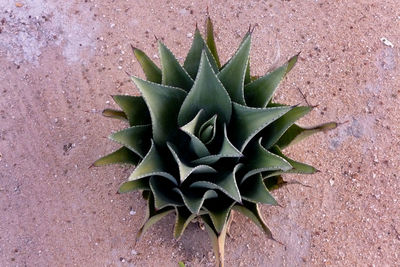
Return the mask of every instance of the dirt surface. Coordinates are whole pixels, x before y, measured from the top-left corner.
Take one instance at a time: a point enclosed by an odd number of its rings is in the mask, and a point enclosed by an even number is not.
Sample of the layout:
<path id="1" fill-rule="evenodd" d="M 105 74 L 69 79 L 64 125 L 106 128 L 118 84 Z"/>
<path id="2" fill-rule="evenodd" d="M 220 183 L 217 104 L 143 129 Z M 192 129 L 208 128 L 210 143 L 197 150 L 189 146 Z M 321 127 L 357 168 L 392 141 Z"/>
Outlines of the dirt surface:
<path id="1" fill-rule="evenodd" d="M 139 244 L 135 244 L 135 236 L 145 215 L 145 204 L 139 193 L 116 195 L 116 190 L 133 169 L 114 166 L 87 169 L 94 160 L 118 147 L 106 138 L 112 132 L 122 128 L 121 123 L 101 117 L 101 109 L 114 106 L 110 94 L 138 94 L 138 90 L 129 81 L 125 71 L 143 76 L 130 50 L 130 44 L 143 49 L 158 62 L 155 35 L 160 38 L 182 59 L 188 50 L 196 22 L 202 30 L 207 5 L 216 27 L 217 44 L 223 61 L 232 55 L 250 24 L 258 26 L 254 32 L 251 55 L 252 70 L 256 74 L 263 74 L 277 62 L 281 63 L 301 50 L 299 63 L 282 84 L 276 98 L 288 104 L 305 104 L 300 88 L 310 105 L 318 105 L 301 123 L 307 125 L 330 121 L 348 122 L 330 133 L 317 135 L 291 148 L 289 154 L 318 168 L 321 172 L 312 176 L 286 175 L 287 180 L 298 180 L 311 187 L 292 185 L 273 193 L 283 207 L 263 207 L 262 212 L 274 234 L 285 246 L 269 240 L 249 221 L 241 216 L 236 216 L 226 243 L 226 266 L 400 266 L 400 74 L 399 70 L 400 38 L 400 4 L 397 0 L 375 1 L 360 0 L 356 1 L 112 1 L 0 0 L 0 266 L 176 266 L 181 259 L 188 266 L 213 266 L 214 260 L 207 234 L 192 223 L 180 241 L 172 239 L 173 216 L 169 216 L 151 229 Z"/>

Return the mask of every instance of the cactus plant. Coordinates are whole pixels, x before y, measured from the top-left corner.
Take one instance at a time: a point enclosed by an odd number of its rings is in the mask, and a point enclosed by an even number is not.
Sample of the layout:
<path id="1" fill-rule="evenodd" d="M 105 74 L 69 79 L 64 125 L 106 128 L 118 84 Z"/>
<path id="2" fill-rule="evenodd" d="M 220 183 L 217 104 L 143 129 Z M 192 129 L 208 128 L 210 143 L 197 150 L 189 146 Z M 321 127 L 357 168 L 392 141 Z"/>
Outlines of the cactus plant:
<path id="1" fill-rule="evenodd" d="M 261 77 L 250 76 L 249 57 L 252 31 L 248 31 L 234 55 L 221 67 L 215 43 L 212 22 L 207 17 L 206 26 L 206 36 L 204 40 L 196 25 L 192 45 L 182 66 L 170 50 L 158 39 L 161 69 L 142 51 L 133 47 L 134 53 L 143 70 L 147 81 L 131 75 L 132 81 L 140 91 L 141 96 L 116 95 L 112 97 L 122 110 L 105 109 L 102 115 L 127 121 L 129 128 L 111 134 L 110 139 L 122 145 L 120 149 L 97 160 L 93 166 L 121 163 L 136 165 L 128 180 L 120 186 L 118 193 L 140 190 L 147 201 L 147 218 L 138 233 L 138 239 L 155 223 L 170 213 L 175 213 L 176 219 L 173 234 L 175 238 L 179 238 L 189 223 L 195 219 L 203 222 L 212 242 L 218 265 L 223 267 L 224 255 L 224 246 L 228 223 L 234 210 L 251 219 L 269 238 L 273 239 L 272 233 L 263 220 L 259 210 L 259 204 L 278 205 L 270 191 L 285 185 L 281 175 L 285 173 L 298 173 L 311 174 L 317 171 L 312 166 L 292 160 L 283 154 L 282 149 L 314 133 L 336 127 L 336 123 L 331 122 L 309 128 L 300 127 L 294 122 L 312 110 L 310 106 L 292 106 L 273 102 L 273 95 L 280 82 L 296 63 L 298 55 L 294 56 L 281 66 Z"/>

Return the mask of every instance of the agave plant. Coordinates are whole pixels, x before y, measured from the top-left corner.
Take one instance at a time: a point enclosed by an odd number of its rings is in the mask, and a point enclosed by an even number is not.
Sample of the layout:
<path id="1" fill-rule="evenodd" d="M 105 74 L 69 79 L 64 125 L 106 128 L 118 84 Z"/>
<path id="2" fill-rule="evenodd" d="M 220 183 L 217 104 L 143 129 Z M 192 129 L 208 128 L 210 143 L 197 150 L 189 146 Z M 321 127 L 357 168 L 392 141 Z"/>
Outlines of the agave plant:
<path id="1" fill-rule="evenodd" d="M 121 163 L 136 165 L 128 180 L 120 186 L 119 193 L 141 190 L 143 196 L 147 201 L 147 217 L 138 234 L 138 239 L 152 225 L 170 213 L 175 213 L 176 219 L 173 233 L 175 238 L 179 238 L 189 223 L 195 219 L 203 222 L 212 242 L 218 265 L 223 266 L 225 238 L 232 211 L 242 213 L 260 227 L 269 238 L 273 238 L 259 211 L 259 204 L 278 205 L 270 191 L 285 184 L 281 175 L 285 173 L 316 173 L 316 168 L 289 158 L 283 154 L 282 149 L 314 133 L 336 127 L 336 123 L 327 123 L 309 128 L 300 127 L 294 122 L 312 110 L 311 106 L 292 106 L 273 102 L 273 95 L 279 83 L 296 63 L 298 56 L 291 57 L 285 64 L 261 77 L 250 76 L 249 54 L 252 32 L 248 31 L 236 52 L 228 62 L 221 66 L 214 39 L 212 22 L 208 17 L 206 25 L 206 36 L 204 40 L 196 26 L 192 45 L 182 66 L 168 48 L 159 40 L 158 44 L 161 64 L 161 69 L 141 50 L 133 48 L 134 53 L 142 67 L 147 81 L 131 75 L 133 82 L 141 92 L 141 96 L 116 95 L 112 97 L 122 110 L 105 109 L 103 115 L 124 120 L 129 123 L 129 127 L 111 135 L 110 139 L 122 145 L 120 149 L 95 161 L 94 166 Z"/>

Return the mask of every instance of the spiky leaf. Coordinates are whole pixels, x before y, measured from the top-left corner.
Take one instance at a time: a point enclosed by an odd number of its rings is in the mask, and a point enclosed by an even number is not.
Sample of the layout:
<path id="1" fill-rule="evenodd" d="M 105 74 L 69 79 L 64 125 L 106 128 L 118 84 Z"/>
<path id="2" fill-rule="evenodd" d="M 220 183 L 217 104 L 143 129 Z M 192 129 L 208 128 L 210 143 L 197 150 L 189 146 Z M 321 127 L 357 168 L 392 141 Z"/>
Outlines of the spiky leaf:
<path id="1" fill-rule="evenodd" d="M 134 152 L 138 155 L 143 158 L 150 146 L 150 140 L 146 137 L 151 134 L 151 125 L 142 125 L 140 126 L 134 126 L 112 134 L 109 138 L 114 141 L 128 148 Z"/>
<path id="2" fill-rule="evenodd" d="M 132 76 L 132 79 L 143 95 L 150 112 L 152 123 L 153 137 L 155 142 L 161 145 L 165 145 L 177 131 L 176 116 L 177 116 L 181 105 L 186 96 L 186 92 L 180 89 L 148 82 Z"/>
<path id="3" fill-rule="evenodd" d="M 263 108 L 252 108 L 234 103 L 233 104 L 232 115 L 232 119 L 229 128 L 228 133 L 231 133 L 230 139 L 235 147 L 242 151 L 243 151 L 245 147 L 255 135 L 263 129 L 269 124 L 277 119 L 293 108 L 291 107 L 285 107 Z"/>
<path id="4" fill-rule="evenodd" d="M 204 111 L 204 116 L 209 118 L 217 113 L 219 119 L 223 122 L 229 122 L 232 110 L 231 103 L 229 96 L 225 89 L 214 73 L 204 51 L 203 51 L 200 64 L 199 71 L 192 89 L 191 90 L 185 99 L 179 112 L 178 123 L 181 127 L 191 121 L 198 113 L 202 108 Z"/>
<path id="5" fill-rule="evenodd" d="M 235 205 L 232 209 L 239 212 L 247 217 L 254 222 L 257 226 L 261 228 L 266 236 L 271 239 L 274 239 L 272 235 L 272 233 L 268 227 L 265 223 L 260 213 L 259 209 L 258 204 L 250 202 L 245 201 L 242 205 Z"/>
<path id="6" fill-rule="evenodd" d="M 147 79 L 149 81 L 156 83 L 161 83 L 162 78 L 161 71 L 159 67 L 141 50 L 132 46 L 133 51 L 135 56 L 140 64 Z"/>
<path id="7" fill-rule="evenodd" d="M 204 208 L 208 213 L 211 219 L 217 233 L 221 233 L 224 229 L 226 227 L 226 223 L 230 214 L 231 209 L 235 202 L 222 199 L 218 202 L 220 203 L 216 203 L 213 205 L 209 205 L 205 204 Z"/>
<path id="8" fill-rule="evenodd" d="M 179 239 L 188 225 L 197 215 L 188 210 L 186 207 L 176 207 L 176 219 L 174 229 L 174 237 L 175 239 Z"/>
<path id="9" fill-rule="evenodd" d="M 182 183 L 193 173 L 214 173 L 217 171 L 211 167 L 207 165 L 202 165 L 190 166 L 182 161 L 179 157 L 176 151 L 176 148 L 173 147 L 173 145 L 168 143 L 168 147 L 170 150 L 178 166 L 180 179 L 180 183 Z"/>
<path id="10" fill-rule="evenodd" d="M 272 153 L 264 148 L 261 144 L 261 139 L 257 142 L 253 142 L 246 153 L 252 156 L 245 159 L 243 170 L 245 174 L 241 181 L 242 184 L 247 178 L 259 173 L 267 171 L 274 171 L 278 170 L 285 171 L 292 169 L 292 167 L 288 161 L 281 157 L 277 155 Z"/>
<path id="11" fill-rule="evenodd" d="M 260 174 L 258 174 L 245 180 L 240 186 L 240 191 L 243 199 L 255 203 L 260 203 L 273 205 L 277 205 L 277 202 L 270 193 L 266 187 L 263 182 L 263 180 Z"/>
<path id="12" fill-rule="evenodd" d="M 200 33 L 196 25 L 196 28 L 192 45 L 185 60 L 184 65 L 183 65 L 186 70 L 190 76 L 194 79 L 195 79 L 198 72 L 198 70 L 200 63 L 202 51 L 205 50 L 206 53 L 210 63 L 215 73 L 218 73 L 218 67 L 213 56 L 210 51 Z"/>
<path id="13" fill-rule="evenodd" d="M 172 207 L 168 207 L 158 210 L 155 209 L 154 198 L 152 194 L 149 194 L 147 201 L 147 212 L 145 221 L 142 226 L 139 230 L 136 237 L 136 240 L 140 240 L 144 233 L 153 225 L 166 216 L 174 210 Z"/>
<path id="14" fill-rule="evenodd" d="M 189 92 L 193 84 L 193 80 L 183 67 L 179 63 L 173 54 L 163 43 L 159 41 L 159 50 L 162 68 L 162 84 L 165 85 L 181 88 Z"/>
<path id="15" fill-rule="evenodd" d="M 213 198 L 215 198 L 219 195 L 213 190 L 208 190 L 204 192 L 204 190 L 192 189 L 181 190 L 177 188 L 174 188 L 174 191 L 180 194 L 185 205 L 192 213 L 197 214 L 199 213 L 201 207 L 202 207 L 205 200 Z"/>
<path id="16" fill-rule="evenodd" d="M 210 18 L 211 17 L 207 17 L 206 24 L 206 42 L 207 46 L 212 54 L 216 62 L 218 68 L 222 67 L 221 66 L 221 65 L 217 51 L 214 35 L 213 24 Z"/>
<path id="17" fill-rule="evenodd" d="M 146 125 L 151 123 L 150 114 L 146 104 L 142 96 L 115 95 L 114 94 L 113 98 L 116 103 L 120 106 L 126 115 L 128 119 L 130 126 L 142 125 Z"/>
<path id="18" fill-rule="evenodd" d="M 277 145 L 282 149 L 286 148 L 287 146 L 292 145 L 304 139 L 313 134 L 323 131 L 327 131 L 336 128 L 338 124 L 335 122 L 330 122 L 308 128 L 304 128 L 295 124 L 292 125 L 282 136 L 278 141 L 276 144 Z"/>
<path id="19" fill-rule="evenodd" d="M 236 180 L 236 174 L 237 170 L 241 167 L 241 164 L 237 164 L 232 172 L 228 172 L 220 175 L 216 177 L 212 177 L 207 179 L 199 179 L 199 181 L 194 182 L 189 186 L 192 188 L 203 188 L 216 189 L 222 192 L 237 202 L 241 202 L 241 197 Z"/>
<path id="20" fill-rule="evenodd" d="M 164 177 L 152 176 L 149 182 L 151 190 L 154 196 L 154 204 L 156 209 L 160 209 L 171 206 L 174 207 L 179 206 L 183 206 L 183 202 L 180 201 L 179 194 L 175 192 L 174 188 L 176 188 L 174 183 L 167 179 L 164 179 Z"/>
<path id="21" fill-rule="evenodd" d="M 152 141 L 151 146 L 149 151 L 144 158 L 140 163 L 135 169 L 129 177 L 129 181 L 151 176 L 156 175 L 161 176 L 170 180 L 173 184 L 178 184 L 175 178 L 169 173 L 167 171 L 164 160 L 160 155 L 154 143 Z"/>
<path id="22" fill-rule="evenodd" d="M 286 131 L 296 121 L 311 111 L 312 107 L 297 106 L 269 125 L 262 131 L 261 135 L 263 136 L 262 145 L 268 149 L 272 147 Z"/>
<path id="23" fill-rule="evenodd" d="M 244 95 L 244 82 L 246 70 L 248 63 L 250 49 L 251 39 L 251 34 L 248 34 L 245 38 L 241 45 L 229 62 L 224 66 L 218 75 L 219 80 L 220 80 L 228 92 L 232 100 L 233 101 L 240 104 L 245 104 Z"/>
<path id="24" fill-rule="evenodd" d="M 111 164 L 124 163 L 128 164 L 137 165 L 141 158 L 135 153 L 131 150 L 125 147 L 121 147 L 121 148 L 97 160 L 93 163 L 93 166 L 102 166 Z"/>
<path id="25" fill-rule="evenodd" d="M 289 61 L 282 66 L 262 77 L 246 85 L 244 89 L 244 94 L 246 102 L 249 106 L 256 107 L 264 107 L 268 104 L 272 97 L 278 85 L 283 78 L 293 67 L 296 61 L 298 56 L 292 57 Z"/>

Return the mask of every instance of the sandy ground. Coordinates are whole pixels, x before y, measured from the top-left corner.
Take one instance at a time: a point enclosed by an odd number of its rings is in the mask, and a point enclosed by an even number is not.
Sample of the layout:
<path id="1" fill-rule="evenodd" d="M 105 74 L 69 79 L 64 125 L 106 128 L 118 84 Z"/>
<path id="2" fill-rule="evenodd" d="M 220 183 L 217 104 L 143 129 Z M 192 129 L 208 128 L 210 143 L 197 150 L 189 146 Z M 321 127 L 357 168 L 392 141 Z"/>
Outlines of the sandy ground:
<path id="1" fill-rule="evenodd" d="M 173 216 L 166 218 L 145 235 L 141 243 L 135 245 L 134 239 L 145 215 L 145 204 L 139 193 L 116 195 L 117 188 L 133 169 L 115 166 L 87 169 L 94 160 L 118 147 L 106 138 L 110 132 L 121 129 L 123 125 L 100 116 L 102 108 L 114 107 L 110 94 L 138 94 L 138 90 L 128 81 L 125 71 L 143 76 L 130 50 L 130 44 L 143 49 L 158 62 L 154 35 L 160 38 L 182 59 L 189 48 L 196 21 L 202 30 L 207 4 L 215 22 L 218 48 L 224 61 L 233 53 L 250 24 L 258 24 L 252 42 L 252 69 L 257 75 L 266 72 L 276 60 L 281 63 L 301 50 L 300 62 L 282 84 L 277 99 L 289 104 L 304 103 L 299 87 L 310 104 L 319 106 L 301 122 L 308 125 L 329 121 L 348 122 L 332 132 L 315 136 L 290 149 L 291 156 L 316 166 L 321 172 L 312 176 L 286 176 L 287 180 L 295 179 L 312 187 L 291 185 L 274 193 L 283 207 L 263 207 L 262 211 L 275 235 L 285 246 L 266 239 L 258 229 L 243 217 L 237 216 L 231 228 L 232 237 L 226 241 L 226 266 L 400 266 L 400 71 L 400 4 L 397 0 L 375 1 L 360 0 L 356 1 L 214 1 L 100 1 L 0 0 L 0 266 L 176 266 L 181 259 L 188 266 L 213 266 L 214 260 L 207 234 L 192 224 L 179 242 L 172 239 Z"/>

